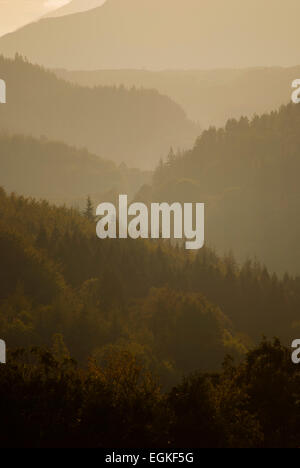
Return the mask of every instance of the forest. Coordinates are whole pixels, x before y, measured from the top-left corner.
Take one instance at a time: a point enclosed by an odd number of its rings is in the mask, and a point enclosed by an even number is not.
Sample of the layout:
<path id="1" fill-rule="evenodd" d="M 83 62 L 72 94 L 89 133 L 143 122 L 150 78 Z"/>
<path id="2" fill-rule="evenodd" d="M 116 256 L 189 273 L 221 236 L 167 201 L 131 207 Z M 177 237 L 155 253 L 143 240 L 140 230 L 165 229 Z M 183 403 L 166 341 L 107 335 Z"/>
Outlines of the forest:
<path id="1" fill-rule="evenodd" d="M 7 363 L 0 366 L 0 447 L 197 448 L 299 448 L 300 433 L 300 370 L 292 361 L 292 343 L 300 334 L 300 264 L 299 235 L 300 106 L 291 103 L 271 112 L 269 96 L 258 105 L 252 94 L 263 90 L 267 75 L 280 77 L 274 88 L 283 93 L 283 82 L 295 69 L 227 69 L 218 80 L 218 71 L 174 70 L 148 71 L 144 69 L 85 70 L 84 76 L 75 71 L 49 70 L 30 62 L 12 48 L 24 36 L 24 48 L 42 55 L 57 66 L 77 65 L 76 52 L 85 63 L 105 63 L 105 55 L 122 61 L 139 59 L 140 47 L 147 47 L 148 59 L 162 61 L 170 39 L 176 37 L 172 64 L 180 56 L 192 62 L 199 53 L 189 55 L 181 47 L 177 24 L 182 24 L 182 1 L 168 0 L 163 4 L 173 8 L 174 23 L 170 22 L 169 10 L 161 8 L 161 2 L 128 0 L 127 4 L 140 11 L 141 23 L 132 14 L 125 25 L 125 0 L 111 0 L 100 9 L 65 17 L 43 19 L 0 39 L 0 49 L 15 58 L 0 57 L 0 72 L 7 85 L 7 103 L 0 106 L 0 337 L 7 345 Z M 145 212 L 151 203 L 205 204 L 205 247 L 189 251 L 181 239 L 99 239 L 96 234 L 98 203 L 115 202 L 122 193 L 129 203 L 144 202 Z M 95 54 L 95 43 L 84 55 L 81 48 L 98 38 L 111 36 L 111 24 L 101 17 L 103 12 L 111 19 L 118 11 L 118 21 L 124 22 L 124 28 L 116 31 L 113 51 L 107 42 Z M 198 17 L 190 9 L 185 11 L 195 27 L 185 24 L 187 37 L 204 47 Z M 155 18 L 159 7 L 164 13 L 156 29 L 166 40 L 158 56 L 147 12 Z M 126 43 L 128 55 L 119 53 L 118 43 L 125 31 L 135 44 Z M 216 125 L 203 129 L 189 118 L 201 115 L 206 126 L 213 119 Z M 76 40 L 61 44 L 61 37 L 67 37 L 65 26 Z M 88 26 L 85 42 L 78 33 L 79 25 Z M 133 38 L 143 28 L 145 44 Z M 240 97 L 251 81 L 251 87 L 244 102 Z M 270 112 L 251 116 L 253 108 Z M 112 75 L 122 77 L 122 83 L 113 83 Z M 188 3 L 199 10 L 199 1 L 192 0 Z M 110 84 L 98 80 L 108 73 Z M 170 37 L 166 38 L 166 22 L 170 25 Z M 248 115 L 241 117 L 239 102 Z M 226 120 L 227 112 L 239 117 Z M 216 100 L 208 113 L 212 94 Z M 114 227 L 122 225 L 116 215 Z M 131 83 L 139 75 L 142 82 Z"/>
<path id="2" fill-rule="evenodd" d="M 161 94 L 166 95 L 179 104 L 193 121 L 198 122 L 203 130 L 212 126 L 220 127 L 225 125 L 228 119 L 233 118 L 239 119 L 241 115 L 251 118 L 256 114 L 260 115 L 278 108 L 283 104 L 290 102 L 291 92 L 291 85 L 294 79 L 300 75 L 300 66 L 294 67 L 256 67 L 243 69 L 189 70 L 163 70 L 158 71 L 142 70 L 68 70 L 60 68 L 54 70 L 57 76 L 73 83 L 91 87 L 113 85 L 118 86 L 123 85 L 129 89 L 133 87 L 154 89 L 158 90 Z"/>
<path id="3" fill-rule="evenodd" d="M 7 195 L 3 189 L 0 193 L 0 285 L 0 322 L 1 336 L 9 345 L 8 365 L 1 367 L 0 386 L 0 406 L 3 417 L 0 446 L 88 446 L 111 447 L 117 442 L 121 447 L 250 447 L 297 446 L 298 379 L 298 368 L 291 362 L 289 346 L 299 327 L 300 279 L 287 274 L 281 279 L 258 263 L 248 261 L 240 267 L 231 255 L 220 258 L 209 247 L 192 254 L 165 241 L 100 240 L 95 237 L 94 211 L 89 201 L 84 212 L 13 194 Z"/>
<path id="4" fill-rule="evenodd" d="M 206 237 L 209 241 L 209 245 L 221 253 L 233 251 L 238 261 L 242 262 L 249 258 L 257 258 L 271 270 L 283 275 L 287 271 L 298 275 L 300 264 L 298 241 L 300 235 L 299 210 L 299 186 L 298 175 L 300 167 L 299 151 L 300 147 L 299 125 L 300 121 L 300 106 L 291 103 L 273 112 L 251 118 L 230 119 L 223 128 L 212 127 L 202 132 L 191 150 L 184 152 L 170 151 L 168 156 L 158 166 L 151 185 L 147 185 L 136 195 L 136 199 L 150 202 L 161 201 L 204 202 L 206 206 Z"/>
<path id="5" fill-rule="evenodd" d="M 8 59 L 0 55 L 1 78 L 10 84 L 7 90 L 7 104 L 0 107 L 0 128 L 11 133 L 30 135 L 37 138 L 44 136 L 51 140 L 60 141 L 78 148 L 86 148 L 91 152 L 101 157 L 119 163 L 125 162 L 128 166 L 153 170 L 153 164 L 168 152 L 171 145 L 181 148 L 189 148 L 199 133 L 199 127 L 187 118 L 181 107 L 169 98 L 153 90 L 132 88 L 128 90 L 123 86 L 99 86 L 90 88 L 72 84 L 60 79 L 52 72 L 38 65 L 31 64 L 21 54 L 16 54 L 14 59 Z"/>
<path id="6" fill-rule="evenodd" d="M 299 370 L 289 359 L 289 350 L 281 345 L 278 340 L 270 341 L 264 340 L 259 346 L 248 352 L 243 362 L 235 365 L 230 358 L 225 360 L 220 371 L 213 373 L 195 373 L 185 378 L 170 390 L 163 392 L 152 373 L 147 370 L 131 352 L 120 350 L 107 355 L 101 366 L 91 359 L 86 369 L 80 369 L 61 347 L 56 346 L 52 351 L 33 348 L 29 351 L 17 350 L 10 355 L 8 364 L 0 369 L 0 403 L 2 422 L 0 432 L 0 446 L 8 448 L 115 448 L 117 443 L 118 447 L 129 448 L 242 448 L 298 448 L 300 432 L 299 423 Z"/>

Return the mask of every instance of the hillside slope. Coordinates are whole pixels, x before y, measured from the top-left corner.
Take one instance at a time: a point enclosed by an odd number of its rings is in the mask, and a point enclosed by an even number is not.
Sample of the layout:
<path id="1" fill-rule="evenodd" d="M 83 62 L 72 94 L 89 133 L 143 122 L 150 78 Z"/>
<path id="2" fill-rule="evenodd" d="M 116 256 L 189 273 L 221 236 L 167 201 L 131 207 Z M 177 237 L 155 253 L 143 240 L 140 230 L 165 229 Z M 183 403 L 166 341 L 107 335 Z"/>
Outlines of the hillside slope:
<path id="1" fill-rule="evenodd" d="M 183 110 L 171 100 L 155 91 L 105 87 L 98 87 L 93 89 L 76 86 L 57 78 L 53 73 L 31 64 L 17 56 L 15 60 L 5 59 L 0 56 L 1 78 L 7 82 L 7 104 L 0 107 L 0 128 L 18 133 L 39 137 L 43 134 L 52 140 L 58 140 L 80 148 L 85 147 L 92 152 L 104 158 L 138 167 L 153 168 L 159 158 L 167 153 L 171 145 L 184 148 L 193 143 L 199 129 L 187 119 Z"/>
<path id="2" fill-rule="evenodd" d="M 218 130 L 212 128 L 202 133 L 192 150 L 177 157 L 173 154 L 156 171 L 152 188 L 145 187 L 137 197 L 149 200 L 197 201 L 206 203 L 206 242 L 221 251 L 233 250 L 239 260 L 255 256 L 265 263 L 271 269 L 282 273 L 289 271 L 300 274 L 300 252 L 298 244 L 300 233 L 299 211 L 300 207 L 300 193 L 298 175 L 300 168 L 300 107 L 291 103 L 277 111 L 257 117 L 250 121 L 244 117 L 239 120 L 229 120 L 224 128 Z"/>
<path id="3" fill-rule="evenodd" d="M 39 202 L 14 195 L 8 196 L 0 188 L 0 277 L 3 287 L 0 291 L 0 315 L 1 337 L 12 347 L 50 344 L 58 332 L 72 355 L 82 363 L 92 354 L 101 358 L 105 352 L 128 350 L 161 375 L 166 383 L 183 374 L 197 369 L 212 370 L 219 368 L 225 355 L 229 352 L 239 357 L 245 350 L 245 345 L 260 340 L 262 334 L 279 336 L 290 345 L 295 335 L 294 325 L 299 316 L 299 280 L 288 276 L 282 281 L 257 264 L 246 263 L 241 269 L 237 267 L 232 257 L 221 258 L 205 247 L 193 256 L 180 249 L 175 249 L 161 241 L 123 240 L 109 239 L 101 241 L 95 236 L 95 223 L 73 210 L 51 206 L 47 201 Z"/>
<path id="4" fill-rule="evenodd" d="M 55 73 L 64 79 L 83 86 L 104 86 L 111 85 L 118 86 L 123 85 L 128 88 L 136 87 L 155 89 L 161 93 L 168 96 L 180 105 L 191 119 L 198 122 L 203 129 L 211 125 L 218 126 L 223 126 L 229 118 L 239 118 L 243 116 L 251 117 L 255 114 L 269 112 L 290 101 L 292 92 L 291 85 L 294 79 L 300 76 L 300 66 L 285 68 L 281 67 L 207 70 L 178 70 L 158 71 L 136 70 L 104 70 L 70 71 L 63 69 L 56 69 Z"/>
<path id="5" fill-rule="evenodd" d="M 150 173 L 128 168 L 124 165 L 118 166 L 110 161 L 104 160 L 83 150 L 79 150 L 62 143 L 49 141 L 45 138 L 39 139 L 17 135 L 10 136 L 0 133 L 0 184 L 5 190 L 27 196 L 39 198 L 45 198 L 56 203 L 65 203 L 81 207 L 85 204 L 88 194 L 95 203 L 112 198 L 115 193 L 125 193 L 132 197 L 135 191 L 139 189 L 142 184 L 150 180 Z"/>

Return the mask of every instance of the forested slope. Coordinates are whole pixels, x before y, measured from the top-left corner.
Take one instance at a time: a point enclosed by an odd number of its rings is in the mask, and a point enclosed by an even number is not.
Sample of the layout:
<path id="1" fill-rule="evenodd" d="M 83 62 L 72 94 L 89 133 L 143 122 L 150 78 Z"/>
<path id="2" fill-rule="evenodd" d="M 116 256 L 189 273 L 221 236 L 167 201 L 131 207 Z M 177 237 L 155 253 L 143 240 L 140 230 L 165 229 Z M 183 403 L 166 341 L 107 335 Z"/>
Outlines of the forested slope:
<path id="1" fill-rule="evenodd" d="M 290 101 L 292 89 L 291 84 L 300 74 L 300 66 L 293 67 L 260 67 L 237 69 L 196 70 L 163 70 L 159 71 L 147 70 L 72 70 L 58 69 L 54 71 L 59 77 L 78 84 L 91 87 L 113 85 L 118 86 L 123 85 L 129 89 L 133 87 L 155 89 L 161 93 L 168 96 L 182 107 L 190 118 L 200 124 L 201 128 L 208 128 L 211 124 L 217 127 L 224 126 L 229 118 L 239 118 L 244 115 L 250 118 L 255 114 L 259 115 L 274 110 Z"/>
<path id="2" fill-rule="evenodd" d="M 287 344 L 294 336 L 300 302 L 299 280 L 286 276 L 282 281 L 257 264 L 247 263 L 239 269 L 232 258 L 218 258 L 211 250 L 203 249 L 193 257 L 185 251 L 157 241 L 108 240 L 102 241 L 95 236 L 95 222 L 73 210 L 53 207 L 46 202 L 38 202 L 13 195 L 8 197 L 2 190 L 0 200 L 1 219 L 0 224 L 1 283 L 0 308 L 1 337 L 7 341 L 9 347 L 36 345 L 51 345 L 55 335 L 60 334 L 73 357 L 84 363 L 89 355 L 101 357 L 107 349 L 129 349 L 160 375 L 164 383 L 170 383 L 184 373 L 198 369 L 207 370 L 218 369 L 227 352 L 241 357 L 249 343 L 258 342 L 262 334 L 280 336 Z"/>
<path id="3" fill-rule="evenodd" d="M 229 120 L 224 128 L 217 129 L 213 127 L 201 134 L 192 150 L 178 154 L 170 153 L 168 158 L 160 164 L 155 173 L 152 186 L 144 188 L 138 195 L 138 199 L 166 201 L 197 201 L 206 203 L 206 242 L 221 252 L 232 250 L 239 261 L 243 261 L 248 257 L 256 257 L 271 269 L 281 273 L 288 272 L 300 274 L 300 252 L 298 244 L 300 233 L 299 211 L 300 205 L 300 194 L 298 176 L 300 165 L 300 106 L 290 104 L 273 113 L 256 116 L 252 119 Z"/>
<path id="4" fill-rule="evenodd" d="M 101 201 L 114 199 L 117 193 L 126 193 L 130 198 L 145 183 L 150 181 L 151 176 L 150 172 L 129 168 L 123 164 L 119 166 L 112 162 L 101 158 L 90 153 L 85 149 L 77 149 L 63 143 L 49 141 L 46 137 L 38 139 L 26 136 L 0 133 L 0 184 L 6 191 L 38 198 L 44 198 L 56 203 L 84 207 L 88 194 L 96 204 Z"/>
<path id="5" fill-rule="evenodd" d="M 299 329 L 299 280 L 286 275 L 281 281 L 258 264 L 248 262 L 241 268 L 237 267 L 233 258 L 219 258 L 206 247 L 195 256 L 161 242 L 98 240 L 95 235 L 95 225 L 90 216 L 84 216 L 76 211 L 6 194 L 0 190 L 0 319 L 1 339 L 5 339 L 8 346 L 8 363 L 0 369 L 0 407 L 2 416 L 0 446 L 11 447 L 220 447 L 297 447 L 299 439 L 299 370 L 291 361 L 289 349 L 282 347 L 278 341 L 263 343 L 245 354 L 248 348 L 259 342 L 261 334 L 278 335 L 289 345 Z M 235 362 L 224 356 L 228 353 L 236 358 Z M 180 382 L 182 375 L 191 372 L 190 376 Z M 70 357 L 80 362 L 78 367 Z"/>
<path id="6" fill-rule="evenodd" d="M 183 110 L 169 98 L 160 94 L 154 90 L 127 90 L 123 87 L 96 87 L 92 89 L 74 85 L 57 78 L 55 74 L 36 65 L 32 65 L 18 55 L 13 61 L 0 56 L 1 79 L 5 79 L 7 86 L 7 104 L 0 107 L 0 129 L 36 137 L 45 136 L 51 140 L 60 141 L 80 148 L 84 147 L 103 158 L 119 162 L 124 162 L 130 166 L 153 169 L 160 157 L 165 155 L 171 146 L 186 148 L 191 145 L 199 131 L 198 127 L 188 120 Z"/>

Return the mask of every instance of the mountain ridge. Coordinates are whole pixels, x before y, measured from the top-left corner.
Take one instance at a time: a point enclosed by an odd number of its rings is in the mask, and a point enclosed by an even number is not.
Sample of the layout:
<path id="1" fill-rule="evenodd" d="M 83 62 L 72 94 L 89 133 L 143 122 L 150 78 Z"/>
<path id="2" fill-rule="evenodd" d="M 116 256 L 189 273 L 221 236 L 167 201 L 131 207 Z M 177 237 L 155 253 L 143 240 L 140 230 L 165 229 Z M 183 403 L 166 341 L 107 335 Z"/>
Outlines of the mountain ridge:
<path id="1" fill-rule="evenodd" d="M 99 85 L 104 86 L 109 84 L 115 86 L 123 85 L 128 89 L 133 87 L 155 89 L 162 94 L 168 96 L 182 107 L 190 119 L 199 123 L 202 129 L 207 128 L 211 125 L 216 126 L 224 126 L 229 118 L 239 118 L 243 116 L 251 117 L 255 114 L 259 115 L 277 109 L 280 105 L 287 104 L 291 98 L 291 84 L 295 77 L 300 75 L 300 66 L 294 67 L 276 67 L 268 68 L 262 67 L 241 69 L 199 70 L 174 70 L 158 71 L 136 70 L 118 70 L 70 71 L 62 69 L 54 70 L 57 75 L 68 81 L 85 86 L 93 87 Z"/>
<path id="2" fill-rule="evenodd" d="M 60 141 L 78 148 L 86 147 L 90 152 L 118 163 L 125 162 L 128 166 L 152 169 L 161 157 L 168 153 L 170 146 L 186 148 L 192 144 L 199 133 L 199 128 L 187 118 L 182 108 L 169 98 L 161 95 L 156 90 L 141 90 L 110 87 L 96 87 L 92 89 L 74 85 L 58 78 L 55 74 L 39 66 L 35 66 L 18 55 L 15 60 L 0 57 L 1 78 L 7 82 L 7 104 L 0 107 L 0 128 L 19 134 L 31 135 L 38 138 L 43 134 L 50 140 Z"/>
<path id="3" fill-rule="evenodd" d="M 12 57 L 16 52 L 24 54 L 32 61 L 51 67 L 65 67 L 70 69 L 125 68 L 149 68 L 153 69 L 178 68 L 216 68 L 261 65 L 290 65 L 298 62 L 298 56 L 290 44 L 297 42 L 297 17 L 300 12 L 300 4 L 295 0 L 287 0 L 285 7 L 278 6 L 275 10 L 273 1 L 265 0 L 264 5 L 255 0 L 250 4 L 242 5 L 235 0 L 229 0 L 225 3 L 214 0 L 204 6 L 199 0 L 167 0 L 163 2 L 156 0 L 108 0 L 105 4 L 95 9 L 62 17 L 42 19 L 0 39 L 0 52 Z M 270 10 L 273 14 L 270 22 Z"/>

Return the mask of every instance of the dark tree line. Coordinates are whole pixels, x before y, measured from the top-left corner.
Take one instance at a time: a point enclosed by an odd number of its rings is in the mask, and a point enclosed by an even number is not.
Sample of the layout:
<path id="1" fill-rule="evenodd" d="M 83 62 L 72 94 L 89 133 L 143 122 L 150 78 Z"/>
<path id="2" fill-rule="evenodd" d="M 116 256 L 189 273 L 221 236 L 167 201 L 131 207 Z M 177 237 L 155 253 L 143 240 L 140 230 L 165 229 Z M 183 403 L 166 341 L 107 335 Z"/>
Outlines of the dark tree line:
<path id="1" fill-rule="evenodd" d="M 53 447 L 142 448 L 298 448 L 300 435 L 299 412 L 299 368 L 291 363 L 289 350 L 281 345 L 279 341 L 269 342 L 265 340 L 258 347 L 248 352 L 243 362 L 237 366 L 228 358 L 224 362 L 222 371 L 215 373 L 194 373 L 167 392 L 163 392 L 152 374 L 129 352 L 108 352 L 101 366 L 90 360 L 88 368 L 80 369 L 65 353 L 59 342 L 52 352 L 36 348 L 26 351 L 20 349 L 10 354 L 8 364 L 0 367 L 0 408 L 1 412 L 0 447 Z"/>

